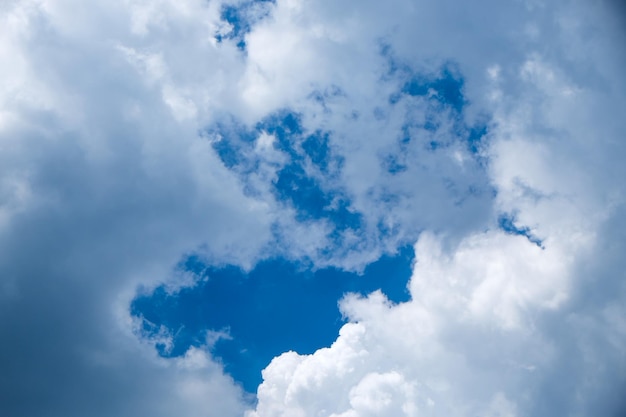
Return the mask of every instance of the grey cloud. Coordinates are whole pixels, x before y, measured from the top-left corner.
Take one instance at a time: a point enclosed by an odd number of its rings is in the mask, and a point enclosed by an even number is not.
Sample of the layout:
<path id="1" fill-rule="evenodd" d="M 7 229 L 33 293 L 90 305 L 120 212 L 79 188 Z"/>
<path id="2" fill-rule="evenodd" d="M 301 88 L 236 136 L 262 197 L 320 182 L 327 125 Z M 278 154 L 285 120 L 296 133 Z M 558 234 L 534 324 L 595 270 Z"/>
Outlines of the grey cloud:
<path id="1" fill-rule="evenodd" d="M 14 15 L 3 16 L 6 20 L 24 13 L 27 24 L 20 28 L 28 34 L 8 39 L 17 43 L 30 72 L 11 74 L 18 84 L 22 75 L 26 75 L 25 85 L 12 85 L 17 93 L 3 97 L 4 119 L 0 136 L 3 222 L 0 243 L 0 274 L 3 284 L 0 294 L 0 331 L 6 335 L 0 348 L 0 413 L 9 416 L 38 416 L 235 415 L 242 413 L 243 393 L 206 352 L 196 352 L 194 357 L 168 362 L 157 357 L 151 346 L 134 337 L 127 319 L 128 298 L 139 283 L 146 285 L 170 279 L 172 269 L 185 253 L 204 247 L 221 259 L 250 265 L 269 236 L 268 212 L 240 192 L 236 179 L 225 170 L 192 123 L 177 123 L 158 89 L 144 83 L 110 39 L 81 38 L 71 32 L 75 27 L 54 27 L 66 17 L 28 9 L 27 3 L 17 3 Z M 93 21 L 95 10 L 84 10 Z"/>

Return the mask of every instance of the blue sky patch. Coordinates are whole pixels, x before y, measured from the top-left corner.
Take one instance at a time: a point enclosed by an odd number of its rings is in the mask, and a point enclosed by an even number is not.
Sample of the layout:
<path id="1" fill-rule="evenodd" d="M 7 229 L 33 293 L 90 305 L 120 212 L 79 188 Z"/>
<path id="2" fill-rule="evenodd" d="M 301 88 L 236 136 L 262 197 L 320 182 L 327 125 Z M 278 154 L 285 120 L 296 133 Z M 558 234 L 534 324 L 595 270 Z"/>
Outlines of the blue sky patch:
<path id="1" fill-rule="evenodd" d="M 322 172 L 327 173 L 329 166 L 329 161 L 331 156 L 331 152 L 329 146 L 329 135 L 330 134 L 318 131 L 313 134 L 308 136 L 302 143 L 302 148 L 313 164 L 319 167 Z"/>
<path id="2" fill-rule="evenodd" d="M 461 114 L 467 102 L 463 93 L 464 83 L 464 79 L 454 67 L 451 63 L 443 66 L 440 72 L 437 76 L 428 76 L 418 75 L 413 77 L 409 82 L 405 84 L 402 90 L 405 93 L 414 96 L 423 96 L 428 97 L 432 95 L 431 97 L 443 105 L 451 108 Z"/>
<path id="3" fill-rule="evenodd" d="M 260 17 L 264 17 L 269 14 L 267 10 L 261 12 L 254 10 L 255 6 L 274 3 L 274 0 L 252 0 L 236 5 L 223 5 L 221 12 L 221 19 L 231 25 L 231 31 L 225 34 L 219 33 L 215 35 L 216 40 L 220 43 L 227 39 L 235 42 L 238 49 L 244 52 L 246 48 L 245 35 L 250 32 L 252 26 Z"/>
<path id="4" fill-rule="evenodd" d="M 478 159 L 481 159 L 480 152 L 488 131 L 489 118 L 485 116 L 479 118 L 472 124 L 468 124 L 464 119 L 464 110 L 469 102 L 464 95 L 464 89 L 465 81 L 460 71 L 454 63 L 449 62 L 442 66 L 438 72 L 431 74 L 416 73 L 406 66 L 400 66 L 392 60 L 391 55 L 387 53 L 390 66 L 394 72 L 402 70 L 404 74 L 409 80 L 402 86 L 400 90 L 390 95 L 389 101 L 393 106 L 400 101 L 403 96 L 421 97 L 428 100 L 424 123 L 418 126 L 410 120 L 403 129 L 403 136 L 400 141 L 405 144 L 411 141 L 410 127 L 417 127 L 436 134 L 441 127 L 441 116 L 446 110 L 450 111 L 454 126 L 455 138 L 466 142 L 467 150 Z M 430 150 L 434 151 L 440 148 L 444 148 L 449 145 L 438 138 L 429 141 L 427 146 Z"/>
<path id="5" fill-rule="evenodd" d="M 296 220 L 303 221 L 314 219 L 327 219 L 332 221 L 338 229 L 348 228 L 357 229 L 360 224 L 361 214 L 349 210 L 349 201 L 339 193 L 325 192 L 319 186 L 316 180 L 308 176 L 300 164 L 292 163 L 279 170 L 279 177 L 275 184 L 275 190 L 277 198 L 282 201 L 289 201 L 297 210 Z"/>
<path id="6" fill-rule="evenodd" d="M 529 227 L 525 226 L 518 226 L 514 223 L 516 223 L 515 215 L 505 213 L 500 215 L 498 219 L 498 224 L 499 228 L 510 234 L 524 236 L 531 242 L 539 247 L 543 248 L 543 243 L 540 239 L 533 235 Z"/>
<path id="7" fill-rule="evenodd" d="M 409 300 L 407 285 L 414 257 L 412 246 L 402 248 L 395 256 L 385 256 L 366 267 L 362 275 L 329 268 L 313 271 L 302 265 L 281 258 L 263 261 L 247 274 L 235 266 L 208 267 L 194 257 L 190 257 L 182 264 L 182 268 L 201 274 L 206 278 L 193 288 L 186 288 L 174 295 L 168 294 L 164 287 L 157 288 L 153 293 L 137 297 L 131 304 L 131 315 L 144 318 L 143 332 L 154 337 L 165 328 L 174 340 L 170 351 L 157 345 L 162 356 L 180 356 L 191 346 L 204 345 L 208 331 L 228 333 L 229 338 L 218 339 L 213 347 L 213 354 L 222 360 L 226 370 L 250 392 L 254 392 L 261 381 L 261 370 L 276 356 L 285 351 L 294 350 L 300 353 L 310 353 L 333 342 L 344 322 L 336 303 L 348 292 L 364 294 L 380 289 L 395 303 Z"/>
<path id="8" fill-rule="evenodd" d="M 252 129 L 247 129 L 234 121 L 230 124 L 218 124 L 211 133 L 218 133 L 221 139 L 214 142 L 213 146 L 225 166 L 239 174 L 245 184 L 248 175 L 256 171 L 259 161 L 254 152 L 256 138 L 263 133 L 276 137 L 273 147 L 288 157 L 288 162 L 277 169 L 277 178 L 272 184 L 273 194 L 277 200 L 296 209 L 296 221 L 329 220 L 337 230 L 358 229 L 361 225 L 362 215 L 351 209 L 350 200 L 341 189 L 325 189 L 321 184 L 321 179 L 332 179 L 339 175 L 343 159 L 334 155 L 330 146 L 330 133 L 322 131 L 305 132 L 299 114 L 284 110 L 275 113 L 261 121 Z"/>

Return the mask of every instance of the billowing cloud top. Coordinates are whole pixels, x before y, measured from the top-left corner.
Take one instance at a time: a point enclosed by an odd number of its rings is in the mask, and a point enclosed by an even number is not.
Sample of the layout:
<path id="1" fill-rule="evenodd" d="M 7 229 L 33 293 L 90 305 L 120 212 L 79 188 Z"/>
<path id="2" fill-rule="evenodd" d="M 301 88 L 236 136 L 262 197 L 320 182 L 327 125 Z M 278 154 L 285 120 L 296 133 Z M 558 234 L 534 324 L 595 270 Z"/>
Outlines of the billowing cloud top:
<path id="1" fill-rule="evenodd" d="M 625 109 L 626 103 L 624 10 L 619 2 L 570 0 L 451 1 L 159 0 L 7 0 L 0 5 L 0 333 L 0 416 L 138 416 L 353 417 L 378 416 L 622 416 L 626 411 L 626 268 Z M 240 267 L 245 273 L 266 259 L 283 259 L 303 269 L 331 268 L 359 273 L 382 256 L 394 254 L 407 245 L 414 245 L 415 256 L 407 301 L 394 303 L 381 291 L 347 293 L 337 302 L 346 321 L 333 344 L 312 353 L 278 352 L 265 369 L 255 397 L 230 376 L 213 349 L 218 340 L 232 338 L 227 329 L 205 329 L 206 338 L 178 355 L 164 355 L 178 330 L 156 325 L 147 332 L 145 318 L 131 308 L 134 298 L 158 288 L 173 299 L 184 289 L 191 290 L 212 276 L 184 267 L 190 256 L 206 265 Z"/>

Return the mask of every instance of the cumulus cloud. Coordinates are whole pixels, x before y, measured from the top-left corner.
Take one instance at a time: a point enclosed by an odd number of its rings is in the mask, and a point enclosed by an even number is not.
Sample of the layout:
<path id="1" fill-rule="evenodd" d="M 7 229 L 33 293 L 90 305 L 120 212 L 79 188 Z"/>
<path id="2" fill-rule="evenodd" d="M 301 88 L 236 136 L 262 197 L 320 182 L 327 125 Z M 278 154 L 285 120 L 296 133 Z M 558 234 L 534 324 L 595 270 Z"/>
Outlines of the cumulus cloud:
<path id="1" fill-rule="evenodd" d="M 334 345 L 306 356 L 290 352 L 278 357 L 264 370 L 264 383 L 258 388 L 259 405 L 246 415 L 255 417 L 301 415 L 366 416 L 370 415 L 443 416 L 487 415 L 510 416 L 537 415 L 622 415 L 625 406 L 620 394 L 625 384 L 623 327 L 616 315 L 623 314 L 624 294 L 622 261 L 613 255 L 623 247 L 619 225 L 623 204 L 623 166 L 618 155 L 624 155 L 622 119 L 618 116 L 625 94 L 623 81 L 615 73 L 623 56 L 604 55 L 612 36 L 622 36 L 621 28 L 601 25 L 605 20 L 582 20 L 582 10 L 597 18 L 606 11 L 572 3 L 569 8 L 550 9 L 545 5 L 534 4 L 557 21 L 557 25 L 529 22 L 527 43 L 541 31 L 554 31 L 565 52 L 552 55 L 538 49 L 494 66 L 483 65 L 485 80 L 481 94 L 472 97 L 492 110 L 488 144 L 483 148 L 490 184 L 495 188 L 494 213 L 511 213 L 517 226 L 538 240 L 496 229 L 470 233 L 458 240 L 447 233 L 422 233 L 416 245 L 416 261 L 410 285 L 412 300 L 393 306 L 379 291 L 365 298 L 349 295 L 341 301 L 341 308 L 348 320 Z M 593 64 L 581 70 L 582 49 L 594 56 Z M 594 27 L 594 38 L 582 40 L 579 30 Z M 473 64 L 470 57 L 462 64 Z"/>
<path id="2" fill-rule="evenodd" d="M 380 291 L 365 298 L 349 295 L 341 301 L 341 309 L 349 320 L 332 346 L 306 356 L 290 352 L 277 357 L 263 372 L 264 381 L 258 392 L 259 402 L 256 410 L 247 412 L 248 417 L 300 415 L 365 416 L 376 415 L 437 416 L 493 415 L 498 416 L 549 415 L 587 415 L 597 412 L 607 415 L 618 415 L 623 411 L 624 363 L 623 327 L 616 315 L 623 314 L 624 284 L 612 283 L 620 288 L 616 293 L 599 295 L 598 310 L 586 308 L 574 293 L 586 284 L 587 277 L 578 276 L 580 256 L 587 262 L 591 255 L 584 249 L 549 247 L 542 249 L 522 236 L 512 236 L 500 231 L 469 236 L 451 251 L 444 250 L 441 239 L 425 233 L 416 244 L 416 262 L 410 284 L 411 301 L 393 306 Z M 608 275 L 597 279 L 621 282 L 620 276 Z"/>
<path id="3" fill-rule="evenodd" d="M 614 41 L 624 37 L 622 23 L 609 3 L 519 1 L 460 4 L 456 2 L 355 2 L 128 1 L 21 0 L 0 4 L 0 332 L 0 412 L 13 416 L 145 415 L 240 416 L 488 415 L 492 416 L 619 414 L 624 385 L 626 344 L 624 269 L 624 119 L 624 53 Z M 132 321 L 127 309 L 139 286 L 150 289 L 165 282 L 172 293 L 197 279 L 174 271 L 181 258 L 192 252 L 215 264 L 233 263 L 248 269 L 260 259 L 277 255 L 356 270 L 405 243 L 418 241 L 408 303 L 393 305 L 378 291 L 364 298 L 348 294 L 339 304 L 348 321 L 333 345 L 306 356 L 289 351 L 266 367 L 256 407 L 205 348 L 192 348 L 181 358 L 160 358 Z M 283 174 L 303 177 L 324 203 L 315 214 L 306 213 Z M 299 126 L 288 133 L 279 118 L 293 114 Z M 501 215 L 509 219 L 516 234 L 497 228 Z M 355 226 L 339 227 L 333 216 L 354 219 Z M 223 15 L 226 10 L 239 10 L 238 22 Z M 234 152 L 238 165 L 224 157 L 220 149 Z M 293 193 L 285 197 L 277 189 L 282 184 Z M 327 150 L 313 153 L 310 143 Z"/>

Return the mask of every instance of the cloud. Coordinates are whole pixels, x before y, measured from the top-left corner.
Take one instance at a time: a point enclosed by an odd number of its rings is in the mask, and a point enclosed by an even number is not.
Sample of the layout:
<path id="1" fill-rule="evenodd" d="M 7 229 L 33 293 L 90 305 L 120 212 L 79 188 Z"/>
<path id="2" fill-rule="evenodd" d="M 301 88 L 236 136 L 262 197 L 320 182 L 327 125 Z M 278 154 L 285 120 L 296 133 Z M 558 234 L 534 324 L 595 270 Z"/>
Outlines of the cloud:
<path id="1" fill-rule="evenodd" d="M 393 305 L 378 291 L 365 298 L 346 296 L 340 305 L 348 320 L 334 344 L 311 355 L 284 353 L 267 366 L 252 416 L 299 415 L 581 415 L 618 413 L 624 384 L 624 200 L 624 54 L 613 39 L 623 39 L 623 28 L 607 3 L 521 1 L 462 4 L 455 2 L 307 2 L 284 0 L 263 4 L 229 1 L 90 2 L 22 0 L 0 5 L 0 332 L 0 411 L 11 416 L 241 415 L 251 403 L 205 348 L 193 348 L 180 358 L 159 358 L 151 341 L 134 332 L 129 307 L 139 287 L 152 288 L 165 283 L 172 293 L 197 281 L 173 270 L 189 253 L 213 265 L 235 264 L 249 270 L 261 259 L 277 256 L 307 260 L 316 268 L 332 265 L 355 271 L 404 244 L 417 242 L 410 302 Z M 281 135 L 286 114 L 296 115 L 298 128 Z M 320 196 L 315 207 L 296 188 L 306 183 L 309 195 Z M 510 219 L 512 235 L 497 227 L 501 218 Z M 219 149 L 232 150 L 240 164 L 231 163 Z"/>
<path id="2" fill-rule="evenodd" d="M 121 4 L 60 2 L 16 2 L 2 9 L 3 90 L 1 95 L 0 170 L 0 276 L 0 328 L 7 337 L 0 348 L 0 404 L 1 414 L 14 416 L 37 415 L 236 415 L 242 410 L 243 394 L 208 353 L 198 350 L 171 362 L 157 357 L 155 350 L 132 334 L 128 307 L 137 286 L 168 282 L 173 286 L 189 284 L 170 273 L 183 254 L 203 246 L 219 259 L 252 265 L 271 233 L 267 210 L 258 202 L 245 197 L 236 180 L 217 159 L 209 143 L 199 138 L 194 114 L 182 112 L 173 96 L 184 102 L 193 95 L 184 85 L 174 84 L 179 75 L 167 52 L 138 47 L 134 42 L 157 43 L 156 38 L 146 39 L 151 31 L 185 29 L 169 46 L 190 42 L 205 24 L 200 20 L 188 26 L 198 15 L 174 7 L 159 27 L 153 19 L 136 37 L 124 23 L 130 17 Z"/>
<path id="3" fill-rule="evenodd" d="M 373 415 L 488 415 L 511 416 L 534 415 L 620 415 L 623 411 L 624 363 L 623 326 L 616 317 L 624 302 L 622 263 L 613 254 L 622 247 L 620 220 L 624 205 L 621 156 L 624 152 L 619 113 L 624 97 L 623 81 L 615 74 L 622 57 L 609 57 L 602 46 L 592 51 L 591 44 L 607 45 L 614 28 L 603 26 L 600 20 L 583 21 L 580 6 L 596 18 L 603 11 L 571 3 L 568 8 L 549 9 L 557 19 L 558 27 L 533 26 L 533 30 L 558 32 L 557 42 L 567 45 L 563 55 L 549 56 L 536 50 L 506 63 L 507 68 L 483 66 L 487 77 L 482 95 L 467 95 L 486 104 L 493 115 L 484 152 L 490 184 L 495 188 L 494 212 L 513 214 L 515 226 L 542 240 L 539 246 L 522 233 L 508 234 L 491 226 L 489 230 L 470 233 L 459 239 L 442 234 L 422 233 L 416 245 L 416 263 L 410 285 L 412 301 L 393 305 L 378 291 L 365 298 L 349 295 L 340 304 L 348 320 L 335 343 L 308 356 L 289 352 L 275 358 L 265 370 L 256 409 L 248 411 L 248 417 L 300 415 L 362 416 Z M 578 70 L 583 49 L 596 58 L 583 77 Z M 593 41 L 581 41 L 580 27 L 595 27 Z M 461 67 L 477 63 L 461 59 Z M 611 88 L 597 88 L 601 82 Z"/>
<path id="4" fill-rule="evenodd" d="M 571 294 L 585 282 L 576 273 L 578 262 L 571 256 L 576 250 L 565 252 L 548 247 L 541 249 L 521 236 L 506 235 L 502 232 L 489 232 L 467 238 L 451 251 L 445 251 L 439 238 L 425 233 L 416 244 L 416 262 L 410 285 L 412 301 L 393 305 L 378 291 L 365 298 L 348 294 L 340 306 L 349 320 L 332 346 L 306 356 L 290 352 L 277 357 L 263 372 L 264 380 L 258 391 L 259 402 L 256 410 L 247 412 L 249 417 L 300 415 L 364 416 L 375 415 L 459 415 L 529 415 L 546 414 L 585 415 L 600 410 L 607 415 L 617 415 L 624 408 L 618 393 L 626 382 L 623 375 L 624 344 L 616 342 L 624 327 L 616 321 L 614 309 L 623 303 L 623 284 L 617 294 L 602 294 L 602 314 L 583 308 Z M 614 276 L 604 276 L 605 281 L 619 279 Z"/>

